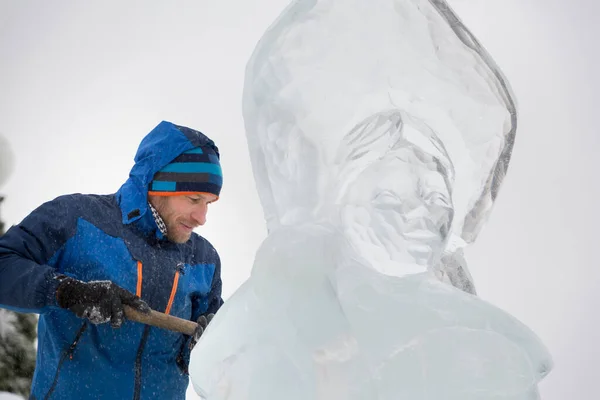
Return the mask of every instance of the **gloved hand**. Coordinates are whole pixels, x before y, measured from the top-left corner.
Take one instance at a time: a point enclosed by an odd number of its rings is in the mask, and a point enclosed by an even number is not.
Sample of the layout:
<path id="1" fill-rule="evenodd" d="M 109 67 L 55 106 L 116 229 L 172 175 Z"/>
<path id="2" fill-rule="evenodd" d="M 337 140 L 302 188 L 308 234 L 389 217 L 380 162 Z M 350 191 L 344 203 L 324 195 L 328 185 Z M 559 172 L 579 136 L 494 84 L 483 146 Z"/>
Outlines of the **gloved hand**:
<path id="1" fill-rule="evenodd" d="M 207 315 L 201 315 L 196 321 L 198 325 L 194 333 L 191 338 L 189 345 L 191 351 L 197 343 L 207 327 L 210 322 L 214 317 L 214 313 L 211 313 Z"/>
<path id="2" fill-rule="evenodd" d="M 119 328 L 125 319 L 123 305 L 128 305 L 140 312 L 147 314 L 151 311 L 150 307 L 142 300 L 137 296 L 122 288 L 110 281 L 96 281 L 84 282 L 68 277 L 60 277 L 61 282 L 58 287 L 56 292 L 56 296 L 59 306 L 70 310 L 81 318 L 86 318 L 94 324 L 100 324 L 110 321 L 112 328 Z"/>

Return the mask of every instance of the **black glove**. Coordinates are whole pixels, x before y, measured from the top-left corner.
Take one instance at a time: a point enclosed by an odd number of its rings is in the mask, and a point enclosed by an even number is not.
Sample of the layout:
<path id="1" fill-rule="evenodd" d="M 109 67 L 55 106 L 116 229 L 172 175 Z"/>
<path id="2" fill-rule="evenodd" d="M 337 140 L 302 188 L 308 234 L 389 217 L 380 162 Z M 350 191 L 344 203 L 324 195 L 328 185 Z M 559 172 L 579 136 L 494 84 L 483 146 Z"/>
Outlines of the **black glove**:
<path id="1" fill-rule="evenodd" d="M 137 296 L 122 288 L 110 281 L 96 281 L 84 282 L 68 277 L 58 277 L 61 281 L 56 292 L 56 296 L 59 306 L 70 310 L 81 318 L 86 318 L 94 324 L 100 324 L 110 321 L 112 328 L 119 328 L 125 319 L 123 305 L 128 305 L 140 312 L 147 314 L 151 311 L 150 307 L 142 300 Z"/>
<path id="2" fill-rule="evenodd" d="M 197 327 L 194 332 L 191 338 L 189 345 L 190 351 L 197 343 L 214 316 L 215 314 L 211 313 L 207 315 L 201 315 L 197 320 Z"/>

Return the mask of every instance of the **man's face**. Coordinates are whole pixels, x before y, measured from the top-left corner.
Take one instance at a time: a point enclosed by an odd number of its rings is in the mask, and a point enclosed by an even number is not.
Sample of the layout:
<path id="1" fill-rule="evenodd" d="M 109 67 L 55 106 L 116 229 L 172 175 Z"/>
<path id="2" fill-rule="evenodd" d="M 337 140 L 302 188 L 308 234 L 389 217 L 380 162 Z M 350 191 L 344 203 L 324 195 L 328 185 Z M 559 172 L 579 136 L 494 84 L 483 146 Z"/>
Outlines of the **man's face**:
<path id="1" fill-rule="evenodd" d="M 208 193 L 200 193 L 199 194 L 168 196 L 160 196 L 150 195 L 149 200 L 153 207 L 157 210 L 167 227 L 167 236 L 170 241 L 177 243 L 185 243 L 190 239 L 193 229 L 205 224 L 208 205 L 217 199 L 216 195 Z"/>

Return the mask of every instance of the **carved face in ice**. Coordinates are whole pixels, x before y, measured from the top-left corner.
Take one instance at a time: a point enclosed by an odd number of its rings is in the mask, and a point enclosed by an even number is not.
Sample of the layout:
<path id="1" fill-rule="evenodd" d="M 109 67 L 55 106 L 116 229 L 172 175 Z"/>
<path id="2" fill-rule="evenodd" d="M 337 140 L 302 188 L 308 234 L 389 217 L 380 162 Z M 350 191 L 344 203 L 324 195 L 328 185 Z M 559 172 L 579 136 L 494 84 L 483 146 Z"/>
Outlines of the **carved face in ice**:
<path id="1" fill-rule="evenodd" d="M 438 259 L 445 245 L 453 215 L 451 195 L 450 168 L 443 148 L 425 125 L 419 132 L 410 117 L 398 112 L 390 111 L 372 116 L 359 125 L 344 137 L 335 162 L 343 165 L 338 175 L 338 200 L 341 210 L 342 230 L 351 244 L 363 258 L 367 258 L 368 264 L 381 272 L 392 275 L 423 271 L 423 266 L 431 265 Z M 421 147 L 415 138 L 426 145 Z"/>

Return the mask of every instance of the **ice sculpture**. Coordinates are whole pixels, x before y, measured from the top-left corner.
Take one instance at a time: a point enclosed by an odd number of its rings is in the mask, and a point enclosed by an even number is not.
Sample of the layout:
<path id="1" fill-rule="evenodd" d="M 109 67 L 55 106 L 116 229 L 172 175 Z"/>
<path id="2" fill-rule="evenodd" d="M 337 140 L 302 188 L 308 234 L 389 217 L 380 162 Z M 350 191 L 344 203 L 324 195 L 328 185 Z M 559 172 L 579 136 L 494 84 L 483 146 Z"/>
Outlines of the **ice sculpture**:
<path id="1" fill-rule="evenodd" d="M 193 352 L 190 369 L 194 388 L 205 399 L 484 400 L 537 400 L 537 382 L 551 370 L 551 358 L 537 336 L 510 315 L 477 297 L 461 251 L 475 239 L 490 211 L 509 162 L 516 129 L 516 110 L 508 84 L 493 61 L 443 0 L 297 0 L 289 6 L 262 37 L 247 65 L 243 104 L 247 135 L 255 178 L 270 233 L 257 252 L 251 277 L 224 305 Z"/>

